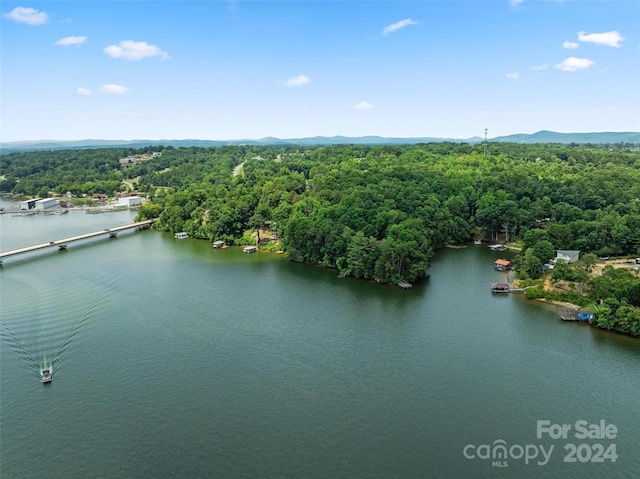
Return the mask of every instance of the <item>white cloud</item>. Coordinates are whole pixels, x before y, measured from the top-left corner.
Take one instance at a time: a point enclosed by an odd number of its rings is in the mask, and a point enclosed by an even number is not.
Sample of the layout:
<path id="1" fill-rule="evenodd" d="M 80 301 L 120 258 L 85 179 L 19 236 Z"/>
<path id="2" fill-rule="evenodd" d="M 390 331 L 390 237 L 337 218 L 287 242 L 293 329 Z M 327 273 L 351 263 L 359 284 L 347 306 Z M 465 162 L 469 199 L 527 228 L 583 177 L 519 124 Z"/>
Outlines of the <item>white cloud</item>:
<path id="1" fill-rule="evenodd" d="M 298 75 L 300 76 L 293 77 L 284 82 L 284 85 L 291 87 L 293 87 L 302 86 L 310 83 L 311 82 L 310 78 L 305 75 Z"/>
<path id="2" fill-rule="evenodd" d="M 354 109 L 359 111 L 372 109 L 373 107 L 373 105 L 366 101 L 362 101 L 355 105 L 353 105 L 353 107 Z"/>
<path id="3" fill-rule="evenodd" d="M 87 41 L 87 37 L 83 36 L 70 36 L 68 37 L 62 38 L 58 40 L 55 44 L 56 45 L 65 46 L 76 45 L 84 43 Z"/>
<path id="4" fill-rule="evenodd" d="M 614 47 L 621 47 L 620 42 L 624 40 L 624 36 L 623 38 L 618 31 L 610 31 L 612 32 L 598 33 L 587 34 L 584 32 L 578 32 L 578 40 L 581 42 L 595 43 L 596 44 Z"/>
<path id="5" fill-rule="evenodd" d="M 519 78 L 520 74 L 517 72 L 513 72 L 511 73 L 507 73 L 506 76 L 509 80 L 510 79 L 514 80 Z"/>
<path id="6" fill-rule="evenodd" d="M 413 25 L 419 24 L 419 22 L 411 19 L 405 19 L 392 24 L 385 27 L 382 32 L 382 35 L 387 35 L 408 26 Z"/>
<path id="7" fill-rule="evenodd" d="M 513 6 L 517 6 L 521 4 L 523 0 L 509 0 L 509 3 Z"/>
<path id="8" fill-rule="evenodd" d="M 105 48 L 104 52 L 113 58 L 122 58 L 128 60 L 140 60 L 144 58 L 157 56 L 163 59 L 170 59 L 169 55 L 160 48 L 154 45 L 151 45 L 146 42 L 139 42 L 130 40 L 120 41 L 119 45 L 111 45 Z"/>
<path id="9" fill-rule="evenodd" d="M 579 43 L 567 41 L 565 41 L 562 46 L 566 49 L 575 49 L 579 47 Z"/>
<path id="10" fill-rule="evenodd" d="M 6 18 L 20 23 L 23 23 L 34 26 L 43 24 L 48 21 L 48 16 L 46 12 L 40 12 L 32 8 L 16 7 L 9 13 L 2 15 Z"/>
<path id="11" fill-rule="evenodd" d="M 129 89 L 121 85 L 115 84 L 106 84 L 100 88 L 100 92 L 106 94 L 122 94 L 127 92 L 128 90 Z"/>
<path id="12" fill-rule="evenodd" d="M 76 89 L 76 94 L 82 96 L 89 96 L 92 94 L 91 90 L 84 88 L 80 87 Z"/>
<path id="13" fill-rule="evenodd" d="M 549 65 L 546 64 L 542 65 L 532 66 L 531 69 L 535 71 L 545 70 L 549 67 L 547 66 Z"/>
<path id="14" fill-rule="evenodd" d="M 563 71 L 576 71 L 581 69 L 585 69 L 591 67 L 595 62 L 587 58 L 583 58 L 569 57 L 561 62 L 560 64 L 555 65 L 555 68 L 559 69 Z"/>

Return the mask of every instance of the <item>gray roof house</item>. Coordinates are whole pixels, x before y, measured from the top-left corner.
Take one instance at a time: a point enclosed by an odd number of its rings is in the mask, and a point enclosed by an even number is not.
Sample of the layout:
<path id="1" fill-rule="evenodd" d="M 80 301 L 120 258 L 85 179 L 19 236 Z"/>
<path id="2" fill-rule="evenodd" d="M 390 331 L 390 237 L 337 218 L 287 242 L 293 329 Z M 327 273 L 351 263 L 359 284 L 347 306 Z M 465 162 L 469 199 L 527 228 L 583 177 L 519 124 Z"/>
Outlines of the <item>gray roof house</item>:
<path id="1" fill-rule="evenodd" d="M 574 250 L 557 250 L 557 253 L 556 260 L 561 259 L 568 263 L 574 263 L 579 260 L 579 257 L 580 251 Z"/>

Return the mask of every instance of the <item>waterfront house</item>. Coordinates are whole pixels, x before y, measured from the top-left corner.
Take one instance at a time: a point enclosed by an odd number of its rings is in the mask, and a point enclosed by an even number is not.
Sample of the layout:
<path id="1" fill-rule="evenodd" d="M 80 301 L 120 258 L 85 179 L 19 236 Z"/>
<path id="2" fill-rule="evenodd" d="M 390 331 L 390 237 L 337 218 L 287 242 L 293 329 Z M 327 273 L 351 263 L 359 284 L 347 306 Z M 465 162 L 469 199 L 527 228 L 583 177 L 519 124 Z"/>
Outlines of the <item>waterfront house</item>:
<path id="1" fill-rule="evenodd" d="M 574 250 L 557 250 L 556 262 L 559 259 L 563 259 L 567 264 L 578 262 L 579 258 L 580 251 Z"/>
<path id="2" fill-rule="evenodd" d="M 503 271 L 508 270 L 512 268 L 512 263 L 509 261 L 505 259 L 497 259 L 494 264 L 497 271 Z"/>

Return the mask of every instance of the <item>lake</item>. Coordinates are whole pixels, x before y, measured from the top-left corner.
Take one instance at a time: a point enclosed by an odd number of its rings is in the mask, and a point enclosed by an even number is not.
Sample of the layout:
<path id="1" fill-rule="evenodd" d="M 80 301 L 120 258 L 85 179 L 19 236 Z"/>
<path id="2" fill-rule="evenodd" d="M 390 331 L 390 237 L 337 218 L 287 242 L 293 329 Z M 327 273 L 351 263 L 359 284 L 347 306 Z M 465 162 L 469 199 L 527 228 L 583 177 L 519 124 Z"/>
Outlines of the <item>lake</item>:
<path id="1" fill-rule="evenodd" d="M 335 270 L 290 262 L 280 255 L 265 253 L 243 254 L 240 248 L 214 249 L 207 241 L 176 239 L 170 234 L 145 229 L 68 245 L 68 251 L 48 251 L 6 259 L 0 270 L 0 426 L 0 474 L 3 478 L 204 478 L 406 478 L 516 477 L 521 478 L 636 477 L 640 471 L 640 341 L 579 324 L 561 322 L 556 306 L 529 301 L 519 294 L 491 295 L 490 284 L 506 277 L 493 269 L 493 260 L 506 256 L 479 245 L 437 252 L 426 278 L 409 291 L 350 278 L 339 279 Z M 2 251 L 129 223 L 135 212 L 90 215 L 75 211 L 60 216 L 0 217 L 0 247 Z M 53 383 L 40 383 L 39 371 L 43 364 L 53 365 Z"/>

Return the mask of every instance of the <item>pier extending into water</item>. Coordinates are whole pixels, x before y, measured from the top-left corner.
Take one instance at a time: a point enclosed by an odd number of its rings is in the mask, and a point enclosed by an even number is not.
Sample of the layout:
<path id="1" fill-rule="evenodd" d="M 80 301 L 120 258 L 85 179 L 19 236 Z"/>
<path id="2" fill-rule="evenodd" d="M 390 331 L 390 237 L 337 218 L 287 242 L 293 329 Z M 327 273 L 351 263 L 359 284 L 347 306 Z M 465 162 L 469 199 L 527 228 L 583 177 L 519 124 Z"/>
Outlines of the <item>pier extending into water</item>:
<path id="1" fill-rule="evenodd" d="M 53 248 L 57 247 L 60 250 L 66 249 L 68 244 L 74 242 L 83 240 L 99 236 L 107 235 L 110 237 L 116 237 L 119 232 L 135 228 L 145 229 L 150 227 L 157 219 L 153 219 L 105 229 L 62 239 L 55 240 L 48 242 L 2 252 L 0 252 L 0 265 L 4 259 L 16 255 L 27 253 L 47 248 Z"/>

